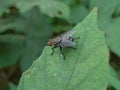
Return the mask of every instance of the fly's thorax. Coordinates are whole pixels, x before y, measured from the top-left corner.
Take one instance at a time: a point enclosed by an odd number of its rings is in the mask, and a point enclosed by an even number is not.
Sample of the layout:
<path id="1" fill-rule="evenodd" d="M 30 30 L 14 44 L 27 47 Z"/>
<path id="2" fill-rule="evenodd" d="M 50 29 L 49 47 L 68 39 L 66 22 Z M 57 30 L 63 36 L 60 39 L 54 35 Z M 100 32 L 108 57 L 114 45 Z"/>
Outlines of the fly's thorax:
<path id="1" fill-rule="evenodd" d="M 61 42 L 61 38 L 59 37 L 57 37 L 50 40 L 52 46 L 56 46 L 57 45 Z"/>

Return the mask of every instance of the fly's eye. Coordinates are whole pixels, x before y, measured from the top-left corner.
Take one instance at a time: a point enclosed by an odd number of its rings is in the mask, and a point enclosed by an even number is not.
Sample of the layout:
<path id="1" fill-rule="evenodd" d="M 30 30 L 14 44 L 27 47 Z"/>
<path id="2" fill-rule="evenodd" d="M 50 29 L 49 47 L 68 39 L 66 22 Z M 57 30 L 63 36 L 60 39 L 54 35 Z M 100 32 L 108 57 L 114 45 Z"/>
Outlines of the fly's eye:
<path id="1" fill-rule="evenodd" d="M 51 42 L 49 40 L 48 45 L 49 46 L 51 46 Z"/>
<path id="2" fill-rule="evenodd" d="M 49 45 L 47 46 L 51 46 L 52 45 L 51 40 L 50 38 L 47 44 Z"/>

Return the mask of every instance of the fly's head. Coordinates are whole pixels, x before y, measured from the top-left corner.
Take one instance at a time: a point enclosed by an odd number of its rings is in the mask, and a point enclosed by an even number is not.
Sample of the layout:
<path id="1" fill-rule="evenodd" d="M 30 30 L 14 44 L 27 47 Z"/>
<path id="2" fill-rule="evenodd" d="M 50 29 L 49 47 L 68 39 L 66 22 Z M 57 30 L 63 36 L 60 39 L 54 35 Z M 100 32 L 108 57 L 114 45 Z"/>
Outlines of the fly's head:
<path id="1" fill-rule="evenodd" d="M 49 39 L 48 44 L 48 46 L 56 46 L 60 43 L 61 39 L 60 37 L 55 37 L 57 38 Z"/>

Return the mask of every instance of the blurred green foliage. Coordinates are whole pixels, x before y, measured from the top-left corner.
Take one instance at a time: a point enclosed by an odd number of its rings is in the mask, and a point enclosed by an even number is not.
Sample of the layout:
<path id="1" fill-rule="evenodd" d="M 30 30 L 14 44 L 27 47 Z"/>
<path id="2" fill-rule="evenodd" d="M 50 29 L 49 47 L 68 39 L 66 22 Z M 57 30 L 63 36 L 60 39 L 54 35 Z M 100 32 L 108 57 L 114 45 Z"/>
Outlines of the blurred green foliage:
<path id="1" fill-rule="evenodd" d="M 44 46 L 46 46 L 49 39 L 50 38 L 59 34 L 62 32 L 72 29 L 76 24 L 82 21 L 95 6 L 98 8 L 98 27 L 105 33 L 107 46 L 110 50 L 110 66 L 114 71 L 116 75 L 112 75 L 113 72 L 110 69 L 111 74 L 109 80 L 110 78 L 110 83 L 108 89 L 109 90 L 114 90 L 113 88 L 117 89 L 115 90 L 120 90 L 120 81 L 119 83 L 120 75 L 120 39 L 119 41 L 120 35 L 120 0 L 0 0 L 0 79 L 1 77 L 0 84 L 0 90 L 8 90 L 9 87 L 10 89 L 11 90 L 15 90 L 20 78 L 22 72 L 23 72 L 31 66 L 33 61 L 34 60 L 40 56 L 43 50 Z M 8 88 L 4 88 L 7 87 L 8 85 Z"/>

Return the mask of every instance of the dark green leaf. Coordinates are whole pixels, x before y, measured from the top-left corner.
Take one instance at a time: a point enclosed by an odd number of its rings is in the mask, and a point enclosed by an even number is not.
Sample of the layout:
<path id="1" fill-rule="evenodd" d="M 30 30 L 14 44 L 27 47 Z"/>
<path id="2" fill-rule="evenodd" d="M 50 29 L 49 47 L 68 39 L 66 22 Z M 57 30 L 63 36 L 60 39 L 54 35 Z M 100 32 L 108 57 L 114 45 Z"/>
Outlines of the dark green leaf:
<path id="1" fill-rule="evenodd" d="M 8 43 L 0 44 L 0 68 L 2 68 L 15 64 L 20 57 L 22 53 L 23 48 L 23 44 L 20 42 L 16 42 L 18 43 Z"/>
<path id="2" fill-rule="evenodd" d="M 0 42 L 5 42 L 3 43 L 8 42 L 6 43 L 10 42 L 8 43 L 15 42 L 24 42 L 25 41 L 25 37 L 21 35 L 9 35 L 5 34 L 7 35 L 0 35 Z"/>
<path id="3" fill-rule="evenodd" d="M 74 5 L 75 4 L 77 0 L 59 0 L 57 1 L 61 1 L 69 5 Z"/>
<path id="4" fill-rule="evenodd" d="M 17 0 L 0 0 L 0 9 L 6 11 L 8 11 L 8 8 L 13 5 L 14 5 L 19 1 Z"/>
<path id="5" fill-rule="evenodd" d="M 77 23 L 83 20 L 88 13 L 88 11 L 84 6 L 80 5 L 78 5 L 74 6 L 71 10 L 71 19 L 72 23 Z"/>
<path id="6" fill-rule="evenodd" d="M 120 7 L 120 0 L 99 0 L 101 1 L 95 0 L 91 0 L 91 5 L 90 3 L 91 8 L 95 6 L 97 6 L 99 11 L 99 17 L 98 22 L 99 20 L 99 25 L 100 29 L 104 31 L 106 35 L 106 40 L 109 47 L 111 51 L 115 53 L 116 55 L 120 56 L 120 51 L 119 47 L 120 49 L 120 45 L 119 41 L 120 43 L 119 37 L 120 39 L 120 26 L 119 28 L 120 24 L 120 14 L 119 16 L 120 10 L 119 11 Z M 117 16 L 114 14 L 118 14 Z"/>
<path id="7" fill-rule="evenodd" d="M 9 85 L 9 90 L 16 90 L 17 88 L 15 84 L 14 86 L 14 84 L 10 82 Z"/>
<path id="8" fill-rule="evenodd" d="M 118 19 L 115 19 L 110 23 L 105 26 L 107 27 L 104 27 L 104 32 L 106 33 L 106 37 L 107 43 L 110 49 L 119 56 L 120 56 L 120 48 L 119 50 L 120 46 L 120 25 L 119 27 L 120 23 L 120 18 L 116 18 Z"/>
<path id="9" fill-rule="evenodd" d="M 111 67 L 110 70 L 111 71 L 109 77 L 109 86 L 111 86 L 115 88 L 116 90 L 120 90 L 120 81 L 118 79 L 116 71 Z"/>
<path id="10" fill-rule="evenodd" d="M 111 76 L 109 78 L 110 82 L 109 80 L 110 85 L 114 87 L 116 90 L 120 90 L 120 80 L 119 82 L 118 78 Z"/>
<path id="11" fill-rule="evenodd" d="M 26 30 L 25 26 L 28 25 L 26 23 L 28 22 L 26 18 L 23 16 L 19 16 L 15 15 L 17 16 L 10 16 L 5 19 L 0 19 L 0 25 L 1 29 L 0 27 L 0 33 L 3 33 L 8 31 L 13 30 L 14 32 L 21 33 L 25 32 Z"/>
<path id="12" fill-rule="evenodd" d="M 31 9 L 32 7 L 37 5 L 37 7 L 38 5 L 42 13 L 44 13 L 51 17 L 57 17 L 62 18 L 68 20 L 69 20 L 70 10 L 69 12 L 69 7 L 65 4 L 59 1 L 53 0 L 48 0 L 50 1 L 46 0 L 36 0 L 32 1 L 32 0 L 27 1 L 23 0 L 20 0 L 17 5 L 18 8 L 20 8 L 21 12 L 24 12 Z M 23 7 L 24 6 L 26 7 Z"/>

